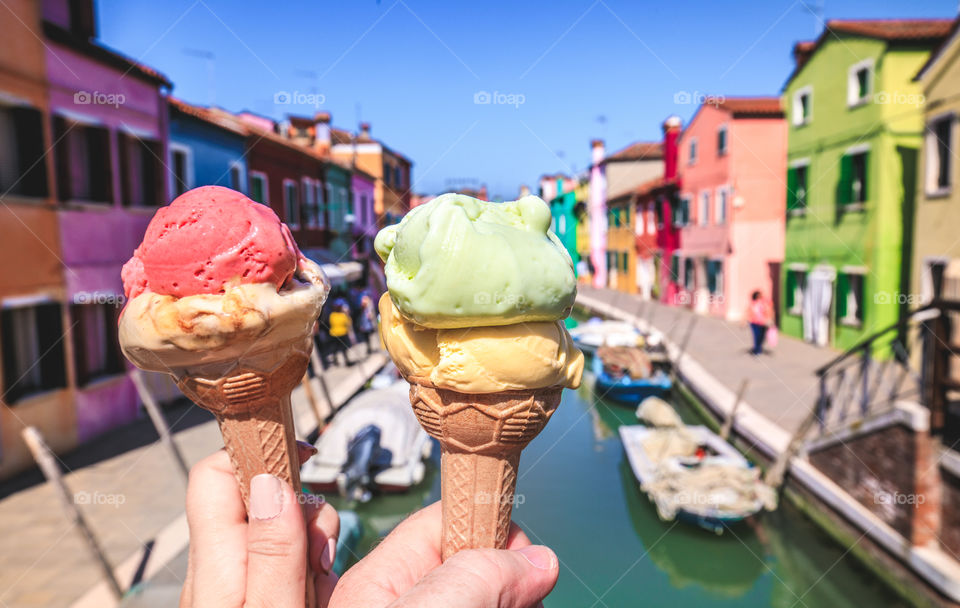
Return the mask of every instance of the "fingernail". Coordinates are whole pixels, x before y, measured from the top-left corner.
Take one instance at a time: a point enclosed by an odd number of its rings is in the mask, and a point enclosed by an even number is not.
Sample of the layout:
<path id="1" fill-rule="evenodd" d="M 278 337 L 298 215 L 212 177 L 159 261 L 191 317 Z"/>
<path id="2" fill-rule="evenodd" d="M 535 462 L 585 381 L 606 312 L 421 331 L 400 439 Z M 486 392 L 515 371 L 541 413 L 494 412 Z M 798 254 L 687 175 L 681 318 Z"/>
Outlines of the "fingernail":
<path id="1" fill-rule="evenodd" d="M 281 513 L 283 506 L 283 500 L 282 487 L 280 479 L 270 474 L 261 474 L 254 477 L 250 483 L 250 516 L 259 520 L 267 520 L 275 518 Z"/>
<path id="2" fill-rule="evenodd" d="M 311 455 L 317 454 L 319 450 L 313 445 L 307 442 L 298 440 L 297 443 L 299 449 L 303 451 L 309 451 Z"/>
<path id="3" fill-rule="evenodd" d="M 325 573 L 329 573 L 334 563 L 336 551 L 336 538 L 329 538 L 320 556 L 320 567 Z"/>
<path id="4" fill-rule="evenodd" d="M 552 550 L 544 546 L 533 545 L 517 550 L 531 565 L 539 569 L 550 570 L 556 566 L 556 558 Z"/>

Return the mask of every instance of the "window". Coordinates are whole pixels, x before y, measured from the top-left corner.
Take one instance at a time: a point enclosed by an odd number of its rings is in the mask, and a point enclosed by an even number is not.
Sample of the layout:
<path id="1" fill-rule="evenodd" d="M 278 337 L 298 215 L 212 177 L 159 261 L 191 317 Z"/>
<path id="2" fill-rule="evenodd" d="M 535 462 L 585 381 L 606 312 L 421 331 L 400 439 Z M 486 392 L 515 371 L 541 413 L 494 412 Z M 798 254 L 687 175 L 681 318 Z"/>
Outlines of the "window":
<path id="1" fill-rule="evenodd" d="M 723 292 L 723 260 L 707 260 L 706 264 L 707 278 L 707 286 L 711 295 L 721 295 Z"/>
<path id="2" fill-rule="evenodd" d="M 697 138 L 693 137 L 690 141 L 689 146 L 689 151 L 688 164 L 692 165 L 696 164 L 697 160 L 698 146 Z"/>
<path id="3" fill-rule="evenodd" d="M 670 274 L 669 281 L 675 283 L 680 283 L 680 258 L 678 254 L 674 253 L 671 258 L 670 270 Z"/>
<path id="4" fill-rule="evenodd" d="M 691 257 L 684 260 L 684 285 L 687 291 L 692 291 L 695 289 L 695 268 L 694 261 Z"/>
<path id="5" fill-rule="evenodd" d="M 119 307 L 109 304 L 79 304 L 71 306 L 71 316 L 75 323 L 72 331 L 74 356 L 76 365 L 78 384 L 83 386 L 102 377 L 122 373 L 125 369 L 117 335 Z"/>
<path id="6" fill-rule="evenodd" d="M 805 213 L 807 205 L 807 194 L 808 166 L 804 161 L 804 164 L 796 164 L 795 166 L 788 168 L 787 177 L 787 211 L 788 215 L 801 215 Z"/>
<path id="7" fill-rule="evenodd" d="M 127 206 L 159 206 L 165 198 L 161 181 L 160 142 L 141 138 L 125 133 L 118 133 L 118 139 L 121 180 L 122 203 Z"/>
<path id="8" fill-rule="evenodd" d="M 268 185 L 268 179 L 265 173 L 257 171 L 250 171 L 250 198 L 255 201 L 264 204 L 269 204 Z"/>
<path id="9" fill-rule="evenodd" d="M 246 192 L 245 175 L 245 165 L 239 161 L 235 162 L 231 163 L 229 170 L 230 189 L 231 188 L 239 192 Z"/>
<path id="10" fill-rule="evenodd" d="M 92 126 L 76 125 L 69 129 L 66 118 L 56 117 L 54 121 L 55 127 L 55 161 L 57 169 L 58 197 L 62 201 L 77 201 L 103 203 L 110 203 L 112 199 L 112 173 L 110 161 L 110 132 L 105 128 Z"/>
<path id="11" fill-rule="evenodd" d="M 324 200 L 324 194 L 325 190 L 323 184 L 318 180 L 314 180 L 313 188 L 314 190 L 314 197 L 316 208 L 316 214 L 317 228 L 324 228 L 326 225 L 326 216 Z"/>
<path id="12" fill-rule="evenodd" d="M 629 258 L 627 252 L 623 252 L 621 255 L 621 269 L 625 274 L 628 270 Z"/>
<path id="13" fill-rule="evenodd" d="M 647 234 L 651 236 L 656 235 L 657 215 L 655 210 L 659 205 L 656 203 L 653 204 L 654 209 L 648 209 L 647 214 L 647 222 L 646 220 Z"/>
<path id="14" fill-rule="evenodd" d="M 398 166 L 394 166 L 394 186 L 398 188 L 402 188 L 404 184 L 402 179 L 401 168 Z"/>
<path id="15" fill-rule="evenodd" d="M 672 206 L 673 212 L 673 223 L 675 227 L 682 227 L 688 225 L 689 221 L 689 211 L 690 201 L 689 197 L 682 197 L 675 200 Z"/>
<path id="16" fill-rule="evenodd" d="M 921 288 L 922 303 L 927 304 L 942 297 L 945 270 L 950 261 L 950 258 L 932 258 L 926 258 L 922 261 Z"/>
<path id="17" fill-rule="evenodd" d="M 719 128 L 717 134 L 717 152 L 718 156 L 722 156 L 726 155 L 728 150 L 727 145 L 727 126 L 725 125 Z"/>
<path id="18" fill-rule="evenodd" d="M 717 190 L 715 202 L 716 207 L 714 217 L 715 224 L 720 225 L 727 222 L 728 199 L 729 191 L 725 188 L 721 188 Z"/>
<path id="19" fill-rule="evenodd" d="M 850 207 L 861 207 L 867 199 L 867 150 L 850 151 L 841 158 L 840 181 L 838 188 L 838 203 Z"/>
<path id="20" fill-rule="evenodd" d="M 389 186 L 391 182 L 392 173 L 390 165 L 384 161 L 383 168 L 383 179 L 385 184 Z"/>
<path id="21" fill-rule="evenodd" d="M 0 331 L 2 336 L 3 378 L 4 401 L 9 405 L 28 395 L 66 386 L 65 357 L 62 343 L 62 306 L 56 303 L 45 303 L 37 305 L 5 308 L 0 313 Z"/>
<path id="22" fill-rule="evenodd" d="M 700 199 L 700 203 L 698 211 L 698 224 L 701 226 L 705 226 L 708 224 L 709 214 L 710 196 L 709 192 L 705 191 L 701 193 Z"/>
<path id="23" fill-rule="evenodd" d="M 661 230 L 664 226 L 664 201 L 658 198 L 653 204 L 654 212 L 655 215 L 656 227 Z"/>
<path id="24" fill-rule="evenodd" d="M 931 195 L 943 195 L 950 192 L 952 179 L 951 170 L 951 160 L 953 156 L 952 127 L 955 118 L 953 114 L 936 118 L 928 124 L 925 139 L 927 165 L 926 170 L 926 194 Z"/>
<path id="25" fill-rule="evenodd" d="M 806 281 L 806 269 L 791 268 L 786 271 L 785 301 L 785 305 L 787 312 L 796 315 L 802 314 L 803 299 Z"/>
<path id="26" fill-rule="evenodd" d="M 795 126 L 799 126 L 807 124 L 812 120 L 812 87 L 807 86 L 797 90 L 794 94 L 792 108 L 792 121 Z"/>
<path id="27" fill-rule="evenodd" d="M 859 272 L 840 272 L 837 277 L 837 294 L 836 309 L 837 319 L 840 324 L 856 327 L 860 327 L 863 322 L 864 293 L 863 289 L 864 275 Z"/>
<path id="28" fill-rule="evenodd" d="M 44 159 L 43 114 L 38 110 L 26 107 L 10 107 L 0 106 L 0 193 L 33 197 L 44 197 L 48 195 L 46 163 Z"/>
<path id="29" fill-rule="evenodd" d="M 558 217 L 558 234 L 562 236 L 566 235 L 566 218 L 563 214 Z"/>
<path id="30" fill-rule="evenodd" d="M 307 177 L 303 177 L 301 181 L 302 183 L 303 199 L 302 214 L 306 228 L 317 228 L 317 208 L 315 196 L 314 179 Z"/>
<path id="31" fill-rule="evenodd" d="M 170 156 L 170 166 L 171 178 L 170 189 L 172 196 L 177 197 L 193 187 L 192 170 L 192 150 L 188 147 L 178 144 L 169 144 Z"/>
<path id="32" fill-rule="evenodd" d="M 285 221 L 291 229 L 299 228 L 300 218 L 300 207 L 297 188 L 297 182 L 286 178 L 283 182 Z"/>
<path id="33" fill-rule="evenodd" d="M 641 236 L 644 234 L 645 230 L 644 226 L 645 222 L 645 211 L 641 206 L 634 214 L 634 234 L 637 236 Z"/>
<path id="34" fill-rule="evenodd" d="M 867 59 L 851 66 L 848 72 L 848 93 L 847 98 L 848 106 L 854 106 L 863 104 L 868 101 L 872 89 L 873 71 L 873 59 Z"/>

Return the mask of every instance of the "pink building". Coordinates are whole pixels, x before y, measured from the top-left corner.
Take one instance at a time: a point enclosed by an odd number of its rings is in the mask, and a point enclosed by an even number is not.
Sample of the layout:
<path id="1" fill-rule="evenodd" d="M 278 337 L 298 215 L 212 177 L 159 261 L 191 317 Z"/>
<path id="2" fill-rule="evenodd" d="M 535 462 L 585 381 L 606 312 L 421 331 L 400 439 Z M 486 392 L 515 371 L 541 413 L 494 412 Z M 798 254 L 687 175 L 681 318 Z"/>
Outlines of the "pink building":
<path id="1" fill-rule="evenodd" d="M 169 201 L 162 159 L 167 157 L 167 111 L 165 95 L 172 84 L 161 74 L 97 43 L 93 3 L 43 0 L 43 34 L 45 38 L 56 173 L 59 225 L 70 321 L 67 370 L 70 383 L 76 386 L 76 434 L 80 442 L 137 417 L 138 399 L 116 339 L 117 319 L 124 300 L 119 270 L 138 245 L 155 210 Z"/>
<path id="2" fill-rule="evenodd" d="M 684 130 L 680 140 L 681 206 L 689 211 L 682 224 L 681 248 L 674 253 L 673 268 L 677 271 L 682 303 L 702 313 L 738 320 L 742 318 L 752 292 L 758 290 L 770 299 L 779 294 L 778 279 L 783 258 L 785 221 L 786 126 L 779 98 L 775 97 L 707 98 Z"/>

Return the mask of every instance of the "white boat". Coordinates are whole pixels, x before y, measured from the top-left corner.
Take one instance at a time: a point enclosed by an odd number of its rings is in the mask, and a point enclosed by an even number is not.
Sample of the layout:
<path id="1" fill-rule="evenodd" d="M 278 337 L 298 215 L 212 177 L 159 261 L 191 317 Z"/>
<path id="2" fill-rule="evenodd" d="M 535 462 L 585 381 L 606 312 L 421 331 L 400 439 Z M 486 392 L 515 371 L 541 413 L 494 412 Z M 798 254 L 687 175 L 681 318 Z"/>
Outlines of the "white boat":
<path id="1" fill-rule="evenodd" d="M 639 330 L 630 323 L 618 321 L 601 320 L 594 318 L 570 330 L 570 334 L 576 345 L 586 354 L 593 354 L 601 346 L 643 346 L 644 342 L 643 337 Z"/>
<path id="2" fill-rule="evenodd" d="M 409 384 L 400 379 L 385 388 L 369 389 L 359 394 L 338 411 L 334 418 L 314 444 L 320 451 L 301 467 L 301 481 L 313 491 L 321 493 L 337 491 L 348 497 L 364 501 L 370 498 L 372 491 L 401 492 L 420 482 L 424 476 L 425 466 L 423 461 L 431 456 L 432 442 L 418 422 L 409 403 Z"/>
<path id="3" fill-rule="evenodd" d="M 759 469 L 755 468 L 732 446 L 706 427 L 699 425 L 677 425 L 670 421 L 666 426 L 655 428 L 639 425 L 624 425 L 618 429 L 630 466 L 642 489 L 655 504 L 660 518 L 668 522 L 677 518 L 719 533 L 727 526 L 751 516 L 765 508 L 772 509 L 775 505 L 775 494 L 760 478 Z"/>

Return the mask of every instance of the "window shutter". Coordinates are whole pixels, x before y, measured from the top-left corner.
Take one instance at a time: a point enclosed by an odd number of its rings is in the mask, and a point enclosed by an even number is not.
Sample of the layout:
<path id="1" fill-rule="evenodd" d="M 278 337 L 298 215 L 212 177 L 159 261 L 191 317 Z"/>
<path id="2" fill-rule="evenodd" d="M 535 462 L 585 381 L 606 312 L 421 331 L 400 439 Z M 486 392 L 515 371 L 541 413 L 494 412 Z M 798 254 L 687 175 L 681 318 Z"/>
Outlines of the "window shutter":
<path id="1" fill-rule="evenodd" d="M 66 386 L 66 375 L 63 343 L 62 338 L 63 332 L 60 304 L 52 303 L 38 306 L 36 313 L 38 332 L 39 349 L 42 354 L 40 362 L 42 381 L 44 388 L 61 388 Z"/>
<path id="2" fill-rule="evenodd" d="M 21 163 L 21 184 L 14 190 L 33 196 L 45 196 L 47 192 L 47 182 L 46 163 L 44 159 L 43 117 L 40 112 L 31 108 L 17 108 L 12 111 L 14 118 L 14 127 L 16 134 L 16 144 Z"/>
<path id="3" fill-rule="evenodd" d="M 864 152 L 862 155 L 863 174 L 861 186 L 862 200 L 867 202 L 869 199 L 869 195 L 867 187 L 869 172 L 869 152 Z"/>
<path id="4" fill-rule="evenodd" d="M 846 317 L 847 313 L 847 299 L 850 288 L 849 276 L 844 273 L 839 273 L 837 279 L 837 293 L 836 312 L 838 320 Z"/>
<path id="5" fill-rule="evenodd" d="M 837 204 L 842 205 L 849 204 L 852 200 L 852 157 L 846 154 L 841 157 L 840 168 L 840 175 L 837 190 Z"/>
<path id="6" fill-rule="evenodd" d="M 55 166 L 58 195 L 59 201 L 68 201 L 71 197 L 71 189 L 69 147 L 69 137 L 74 137 L 79 135 L 75 133 L 68 134 L 67 129 L 66 120 L 60 116 L 55 116 L 53 121 L 54 129 Z"/>
<path id="7" fill-rule="evenodd" d="M 110 149 L 110 132 L 107 128 L 91 127 L 88 130 L 88 149 L 91 171 L 90 184 L 93 201 L 113 203 L 112 177 Z"/>
<path id="8" fill-rule="evenodd" d="M 789 269 L 786 273 L 785 282 L 785 301 L 786 309 L 788 310 L 796 308 L 795 296 L 796 284 L 796 272 Z"/>
<path id="9" fill-rule="evenodd" d="M 788 211 L 796 209 L 798 207 L 797 202 L 797 196 L 796 192 L 797 186 L 797 168 L 788 168 L 787 173 L 787 209 Z"/>

